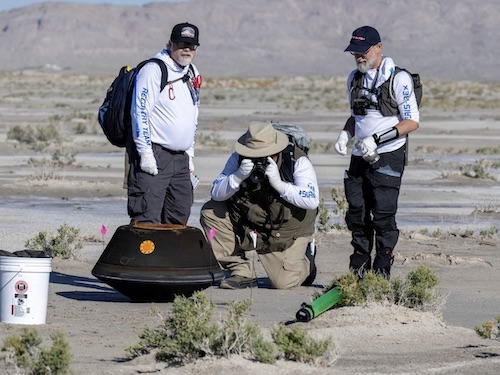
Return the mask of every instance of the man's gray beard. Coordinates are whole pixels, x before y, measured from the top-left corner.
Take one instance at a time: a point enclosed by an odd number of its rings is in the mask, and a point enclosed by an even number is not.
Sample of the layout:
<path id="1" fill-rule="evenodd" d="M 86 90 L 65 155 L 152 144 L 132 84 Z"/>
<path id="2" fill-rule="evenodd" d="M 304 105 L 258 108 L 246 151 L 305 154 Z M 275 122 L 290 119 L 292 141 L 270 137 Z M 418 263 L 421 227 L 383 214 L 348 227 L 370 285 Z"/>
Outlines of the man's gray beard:
<path id="1" fill-rule="evenodd" d="M 175 61 L 179 64 L 179 65 L 184 67 L 189 65 L 193 61 L 193 57 L 191 57 L 179 56 L 178 60 Z"/>
<path id="2" fill-rule="evenodd" d="M 373 56 L 372 58 L 363 63 L 357 63 L 358 70 L 362 73 L 364 74 L 365 73 L 369 70 L 372 69 L 375 62 L 377 56 Z"/>

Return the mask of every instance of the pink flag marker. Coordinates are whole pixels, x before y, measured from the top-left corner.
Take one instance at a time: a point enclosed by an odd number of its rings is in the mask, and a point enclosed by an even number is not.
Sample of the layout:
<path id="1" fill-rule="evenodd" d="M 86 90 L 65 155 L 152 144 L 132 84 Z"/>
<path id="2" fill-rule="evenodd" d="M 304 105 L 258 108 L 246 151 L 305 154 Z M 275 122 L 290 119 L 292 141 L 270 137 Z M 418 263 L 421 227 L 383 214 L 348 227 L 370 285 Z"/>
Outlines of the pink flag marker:
<path id="1" fill-rule="evenodd" d="M 105 225 L 103 224 L 101 228 L 101 232 L 102 236 L 106 235 L 107 231 L 107 229 Z"/>
<path id="2" fill-rule="evenodd" d="M 212 227 L 209 232 L 209 241 L 210 241 L 214 238 L 216 230 L 214 230 L 216 229 Z"/>

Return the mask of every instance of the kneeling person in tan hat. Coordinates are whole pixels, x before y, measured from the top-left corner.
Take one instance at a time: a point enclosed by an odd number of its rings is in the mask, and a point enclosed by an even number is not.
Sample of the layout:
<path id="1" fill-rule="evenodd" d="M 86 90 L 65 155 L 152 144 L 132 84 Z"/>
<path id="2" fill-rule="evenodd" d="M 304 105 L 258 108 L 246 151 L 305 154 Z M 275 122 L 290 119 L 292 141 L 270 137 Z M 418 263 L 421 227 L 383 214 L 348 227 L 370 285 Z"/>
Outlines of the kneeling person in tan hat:
<path id="1" fill-rule="evenodd" d="M 221 281 L 220 288 L 237 289 L 257 286 L 254 265 L 245 255 L 245 251 L 256 250 L 272 286 L 279 289 L 287 289 L 303 285 L 311 285 L 316 277 L 315 248 L 311 243 L 319 201 L 319 192 L 316 174 L 310 161 L 302 150 L 290 143 L 286 134 L 277 130 L 268 122 L 251 122 L 247 131 L 238 141 L 222 172 L 213 183 L 211 191 L 212 199 L 203 206 L 200 217 L 201 224 L 211 242 L 215 256 L 223 268 L 231 271 L 231 276 Z"/>

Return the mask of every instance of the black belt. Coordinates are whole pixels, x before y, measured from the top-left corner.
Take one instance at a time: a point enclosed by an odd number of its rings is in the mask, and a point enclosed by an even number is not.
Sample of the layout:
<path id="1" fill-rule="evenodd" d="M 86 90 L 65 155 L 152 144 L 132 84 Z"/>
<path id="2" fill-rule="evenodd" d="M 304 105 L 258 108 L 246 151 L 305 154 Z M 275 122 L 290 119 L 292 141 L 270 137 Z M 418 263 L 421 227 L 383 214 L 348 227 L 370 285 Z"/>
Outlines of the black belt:
<path id="1" fill-rule="evenodd" d="M 171 150 L 160 145 L 155 143 L 152 144 L 155 146 L 157 146 L 161 148 L 171 154 L 183 154 L 186 152 L 184 151 L 179 151 Z"/>

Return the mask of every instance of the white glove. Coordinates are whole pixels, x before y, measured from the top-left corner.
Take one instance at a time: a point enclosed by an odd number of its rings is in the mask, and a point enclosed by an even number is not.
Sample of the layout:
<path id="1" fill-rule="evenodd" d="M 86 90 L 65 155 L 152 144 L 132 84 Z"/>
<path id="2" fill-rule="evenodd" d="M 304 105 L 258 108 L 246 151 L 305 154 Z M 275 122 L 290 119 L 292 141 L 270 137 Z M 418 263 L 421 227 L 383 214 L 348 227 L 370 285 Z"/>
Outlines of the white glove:
<path id="1" fill-rule="evenodd" d="M 377 145 L 373 136 L 369 136 L 357 142 L 356 146 L 363 154 L 362 156 L 364 160 L 370 163 L 371 164 L 375 164 L 380 158 L 376 150 L 378 146 Z"/>
<path id="2" fill-rule="evenodd" d="M 357 142 L 357 147 L 363 154 L 363 156 L 374 153 L 378 147 L 373 136 L 369 136 Z"/>
<path id="3" fill-rule="evenodd" d="M 289 184 L 281 180 L 280 174 L 276 162 L 270 157 L 266 157 L 269 163 L 266 169 L 265 174 L 267 177 L 271 186 L 277 191 L 280 196 L 284 194 Z"/>
<path id="4" fill-rule="evenodd" d="M 239 169 L 235 172 L 233 174 L 233 180 L 239 185 L 246 179 L 250 176 L 251 173 L 254 168 L 254 164 L 252 160 L 248 159 L 243 159 L 241 162 Z"/>
<path id="5" fill-rule="evenodd" d="M 348 142 L 351 138 L 352 137 L 350 133 L 346 130 L 342 130 L 339 135 L 336 142 L 335 147 L 336 152 L 341 155 L 347 155 L 347 144 Z"/>
<path id="6" fill-rule="evenodd" d="M 152 150 L 148 149 L 140 153 L 140 168 L 145 172 L 154 176 L 158 174 L 158 172 L 157 163 Z"/>

